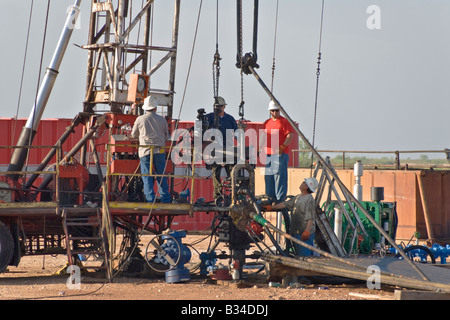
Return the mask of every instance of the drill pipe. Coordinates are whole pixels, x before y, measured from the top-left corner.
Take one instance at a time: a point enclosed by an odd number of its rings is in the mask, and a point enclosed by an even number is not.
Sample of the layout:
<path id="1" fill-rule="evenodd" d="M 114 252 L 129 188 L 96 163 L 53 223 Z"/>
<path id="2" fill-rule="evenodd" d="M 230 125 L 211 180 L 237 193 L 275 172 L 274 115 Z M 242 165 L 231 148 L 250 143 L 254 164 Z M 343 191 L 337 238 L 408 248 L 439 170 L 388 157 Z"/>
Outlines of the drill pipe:
<path id="1" fill-rule="evenodd" d="M 74 119 L 69 127 L 67 127 L 65 132 L 64 133 L 55 144 L 53 149 L 52 148 L 44 159 L 35 171 L 43 171 L 48 164 L 54 156 L 56 153 L 58 147 L 61 146 L 74 131 L 74 128 L 80 123 L 81 119 L 79 115 L 77 115 Z M 33 174 L 26 182 L 25 186 L 23 187 L 26 189 L 31 188 L 31 187 L 33 183 L 39 176 L 39 174 Z"/>
<path id="2" fill-rule="evenodd" d="M 263 226 L 269 228 L 285 237 L 287 239 L 299 244 L 300 245 L 318 253 L 326 257 L 349 265 L 355 267 L 366 269 L 366 267 L 358 265 L 342 258 L 336 256 L 320 249 L 316 247 L 310 245 L 294 237 L 280 229 L 276 227 L 267 220 L 260 214 L 260 210 L 257 204 L 254 196 L 248 189 L 243 189 L 238 191 L 240 192 L 238 193 L 248 195 L 252 200 L 253 206 L 257 213 L 253 212 L 250 212 L 249 215 L 251 219 Z"/>
<path id="3" fill-rule="evenodd" d="M 75 155 L 92 137 L 100 126 L 104 124 L 106 120 L 106 115 L 102 115 L 97 119 L 95 124 L 89 130 L 78 142 L 68 153 L 60 162 L 59 165 L 63 165 L 67 163 L 69 159 Z M 53 175 L 47 175 L 43 181 L 37 189 L 35 196 L 37 198 L 37 194 L 47 187 L 47 186 L 53 179 Z"/>
<path id="4" fill-rule="evenodd" d="M 17 145 L 20 146 L 31 146 L 43 113 L 48 101 L 59 71 L 59 69 L 71 36 L 74 29 L 74 23 L 75 23 L 80 11 L 81 0 L 75 0 L 74 5 L 70 7 L 70 11 L 67 16 L 66 21 L 52 59 L 41 84 L 32 109 L 26 123 L 21 132 Z M 28 155 L 28 148 L 16 148 L 14 151 L 9 164 L 8 171 L 21 171 Z M 7 175 L 14 180 L 17 180 L 21 176 L 18 174 Z"/>
<path id="5" fill-rule="evenodd" d="M 327 252 L 315 247 L 308 244 L 300 240 L 281 230 L 273 225 L 263 217 L 255 213 L 250 213 L 251 218 L 255 221 L 261 225 L 266 227 L 280 234 L 289 240 L 307 248 L 320 254 L 328 258 L 347 264 L 351 266 L 366 269 L 366 267 L 361 266 L 331 254 Z"/>
<path id="6" fill-rule="evenodd" d="M 260 257 L 266 261 L 279 263 L 283 265 L 306 270 L 333 275 L 337 276 L 365 281 L 368 279 L 368 273 L 363 271 L 349 269 L 336 266 L 327 265 L 318 263 L 318 261 L 303 260 L 287 257 L 278 256 L 270 254 L 264 254 Z M 450 285 L 443 283 L 431 282 L 428 280 L 423 280 L 406 277 L 400 275 L 388 274 L 384 272 L 381 272 L 380 277 L 380 282 L 389 285 L 418 289 L 419 290 L 438 291 L 444 293 L 450 293 Z"/>

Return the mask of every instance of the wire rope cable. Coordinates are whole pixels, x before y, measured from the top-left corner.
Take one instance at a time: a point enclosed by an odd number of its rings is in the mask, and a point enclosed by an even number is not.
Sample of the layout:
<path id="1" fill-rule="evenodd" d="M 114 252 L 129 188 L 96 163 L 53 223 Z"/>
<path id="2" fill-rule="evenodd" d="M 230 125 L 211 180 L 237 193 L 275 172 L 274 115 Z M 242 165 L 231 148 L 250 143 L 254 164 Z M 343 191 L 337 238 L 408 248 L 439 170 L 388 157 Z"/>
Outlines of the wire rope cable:
<path id="1" fill-rule="evenodd" d="M 220 67 L 220 61 L 221 59 L 219 51 L 219 0 L 216 0 L 216 23 L 215 38 L 216 40 L 215 44 L 216 50 L 214 56 L 212 67 L 213 71 L 213 94 L 215 101 L 219 95 L 219 89 Z"/>
<path id="2" fill-rule="evenodd" d="M 275 20 L 274 31 L 274 35 L 273 54 L 272 72 L 271 87 L 271 91 L 273 94 L 274 80 L 275 74 L 276 54 L 277 35 L 278 25 L 278 20 L 279 4 L 279 0 L 277 0 L 276 5 Z"/>
<path id="3" fill-rule="evenodd" d="M 18 120 L 18 115 L 19 113 L 22 93 L 25 70 L 25 69 L 27 58 L 29 41 L 31 26 L 32 17 L 33 13 L 33 8 L 34 0 L 32 0 L 30 4 L 30 9 L 28 23 L 26 39 L 25 44 L 24 54 L 22 66 L 21 76 L 19 88 L 19 92 L 16 110 L 16 113 L 14 119 Z M 17 125 L 17 121 L 14 122 L 13 131 L 11 137 L 11 145 L 15 144 L 14 143 L 14 138 Z"/>
<path id="4" fill-rule="evenodd" d="M 313 127 L 312 146 L 315 147 L 315 139 L 316 131 L 317 115 L 318 104 L 319 82 L 320 74 L 321 70 L 320 67 L 322 56 L 322 40 L 323 30 L 324 12 L 324 8 L 325 0 L 322 0 L 321 11 L 320 26 L 319 39 L 318 56 L 317 60 L 316 79 L 315 97 L 314 108 Z M 312 171 L 313 163 L 313 152 L 311 155 L 311 169 Z"/>
<path id="5" fill-rule="evenodd" d="M 45 19 L 44 30 L 43 38 L 41 48 L 41 52 L 39 68 L 35 96 L 34 101 L 34 105 L 36 105 L 39 92 L 42 68 L 44 54 L 45 48 L 46 39 L 47 35 L 48 23 L 50 7 L 50 0 L 47 1 L 47 6 Z M 25 167 L 25 171 L 29 170 L 27 169 L 29 164 L 30 157 L 29 156 L 30 148 L 27 148 L 27 154 Z M 32 141 L 32 135 L 30 135 L 29 138 L 28 142 L 28 146 L 30 146 Z M 33 108 L 33 121 L 35 121 L 35 115 L 34 113 L 37 109 Z M 25 174 L 23 178 L 23 182 L 24 184 L 26 179 L 26 175 Z M 33 128 L 34 126 L 34 122 L 32 126 Z"/>

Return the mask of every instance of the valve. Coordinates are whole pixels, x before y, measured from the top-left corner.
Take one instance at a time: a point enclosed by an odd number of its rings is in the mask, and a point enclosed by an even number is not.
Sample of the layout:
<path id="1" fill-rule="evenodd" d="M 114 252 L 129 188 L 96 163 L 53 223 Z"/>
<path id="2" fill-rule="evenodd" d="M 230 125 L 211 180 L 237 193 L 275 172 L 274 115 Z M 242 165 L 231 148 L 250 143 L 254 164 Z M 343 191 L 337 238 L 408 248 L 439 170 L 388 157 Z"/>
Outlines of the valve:
<path id="1" fill-rule="evenodd" d="M 214 251 L 209 253 L 205 252 L 200 254 L 200 258 L 201 262 L 200 267 L 200 275 L 205 276 L 206 276 L 211 273 L 214 273 L 217 268 L 216 264 L 217 260 L 217 257 L 215 252 Z"/>
<path id="2" fill-rule="evenodd" d="M 191 257 L 191 252 L 189 248 L 182 243 L 181 239 L 186 237 L 186 230 L 180 230 L 178 231 L 171 231 L 165 234 L 157 235 L 149 241 L 146 251 L 145 258 L 150 268 L 157 272 L 165 272 L 165 278 L 167 283 L 174 283 L 188 281 L 190 280 L 190 272 L 184 265 L 190 261 Z M 160 246 L 157 240 L 159 237 L 163 242 Z"/>
<path id="3" fill-rule="evenodd" d="M 412 246 L 408 248 L 412 248 L 409 250 L 408 249 L 408 254 L 409 254 L 412 260 L 414 260 L 415 257 L 420 259 L 421 262 L 426 262 L 427 260 L 428 255 L 427 252 L 426 252 L 420 248 L 415 248 Z"/>
<path id="4" fill-rule="evenodd" d="M 404 253 L 412 260 L 415 260 L 416 258 L 420 259 L 420 262 L 425 263 L 427 263 L 430 259 L 432 264 L 435 264 L 436 259 L 434 253 L 431 249 L 426 246 L 420 245 L 407 245 L 407 246 L 403 248 Z M 394 249 L 392 248 L 388 251 L 391 253 L 395 253 L 397 258 L 402 258 L 399 253 Z"/>
<path id="5" fill-rule="evenodd" d="M 431 248 L 431 250 L 436 258 L 440 257 L 441 263 L 442 264 L 447 264 L 446 258 L 450 255 L 450 245 L 448 244 L 445 246 L 441 246 L 437 244 L 434 244 Z"/>

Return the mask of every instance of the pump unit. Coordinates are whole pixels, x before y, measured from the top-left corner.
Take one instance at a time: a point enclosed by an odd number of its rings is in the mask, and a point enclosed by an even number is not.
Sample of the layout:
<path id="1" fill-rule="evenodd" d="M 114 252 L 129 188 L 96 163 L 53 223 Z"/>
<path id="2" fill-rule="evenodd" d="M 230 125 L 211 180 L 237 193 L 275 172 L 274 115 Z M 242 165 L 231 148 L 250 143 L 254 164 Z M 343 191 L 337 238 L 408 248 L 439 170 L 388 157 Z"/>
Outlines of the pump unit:
<path id="1" fill-rule="evenodd" d="M 353 203 L 344 202 L 344 213 L 338 201 L 331 201 L 324 209 L 331 225 L 334 227 L 337 221 L 341 219 L 336 219 L 336 215 L 342 215 L 342 220 L 340 230 L 334 230 L 340 236 L 340 240 L 343 246 L 348 253 L 359 253 L 368 254 L 375 250 L 376 251 L 383 249 L 388 243 L 385 238 L 375 226 L 366 217 L 357 206 Z M 395 239 L 398 220 L 395 202 L 381 202 L 380 195 L 382 193 L 381 188 L 373 188 L 372 193 L 372 199 L 375 201 L 360 201 L 360 203 L 376 222 L 392 239 Z M 358 217 L 362 223 L 368 235 L 364 235 L 364 233 L 360 231 L 356 237 L 348 232 L 349 228 L 349 224 L 357 225 L 357 219 L 350 207 L 350 204 L 356 210 Z M 374 198 L 374 194 L 379 196 Z"/>

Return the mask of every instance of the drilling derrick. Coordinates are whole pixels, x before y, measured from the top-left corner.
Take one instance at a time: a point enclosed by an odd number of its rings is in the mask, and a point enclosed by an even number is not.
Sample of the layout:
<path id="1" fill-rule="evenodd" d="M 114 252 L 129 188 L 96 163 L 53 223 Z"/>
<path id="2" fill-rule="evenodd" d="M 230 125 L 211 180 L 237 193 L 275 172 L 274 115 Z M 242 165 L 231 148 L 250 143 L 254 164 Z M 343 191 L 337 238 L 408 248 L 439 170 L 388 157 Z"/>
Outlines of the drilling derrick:
<path id="1" fill-rule="evenodd" d="M 174 8 L 172 39 L 171 47 L 154 46 L 150 43 L 152 13 L 154 1 L 148 1 L 133 15 L 137 8 L 128 1 L 124 0 L 102 2 L 94 0 L 91 7 L 88 42 L 82 48 L 88 50 L 86 92 L 83 111 L 90 113 L 100 110 L 97 105 L 108 105 L 111 113 L 125 113 L 125 108 L 135 102 L 142 103 L 144 98 L 150 94 L 158 95 L 161 105 L 166 106 L 168 119 L 172 119 L 172 114 L 178 34 L 180 1 L 175 1 Z M 149 78 L 168 60 L 170 64 L 170 72 L 167 89 L 149 89 Z M 167 53 L 155 66 L 149 65 L 149 58 L 153 50 Z"/>
<path id="2" fill-rule="evenodd" d="M 115 227 L 122 228 L 130 241 L 122 254 L 127 260 L 138 240 L 137 229 L 144 228 L 158 234 L 169 227 L 173 218 L 177 213 L 168 214 L 167 210 L 149 215 L 149 207 L 137 211 L 137 203 L 127 206 L 116 205 L 110 212 L 110 205 L 117 201 L 137 201 L 142 203 L 139 173 L 138 142 L 130 139 L 129 134 L 135 120 L 142 112 L 141 106 L 145 98 L 150 95 L 157 97 L 161 110 L 171 129 L 178 34 L 180 0 L 174 0 L 173 28 L 171 46 L 154 46 L 151 42 L 153 11 L 153 0 L 138 5 L 126 0 L 91 1 L 90 6 L 89 33 L 87 44 L 81 47 L 88 52 L 86 87 L 83 109 L 53 146 L 31 146 L 54 84 L 80 10 L 81 0 L 76 0 L 68 15 L 52 59 L 44 77 L 29 118 L 12 153 L 11 161 L 6 174 L 0 178 L 1 188 L 6 188 L 8 203 L 3 200 L 0 225 L 1 247 L 5 250 L 0 250 L 0 273 L 9 265 L 18 265 L 21 255 L 67 253 L 69 265 L 75 265 L 80 257 L 94 255 L 101 257 L 103 264 L 95 269 L 106 269 L 108 278 L 112 278 L 115 246 Z M 51 149 L 34 171 L 22 171 L 32 147 Z M 162 89 L 150 88 L 150 77 L 168 63 L 169 72 L 167 88 Z M 68 137 L 81 132 L 78 140 L 68 151 L 64 151 Z M 150 57 L 153 51 L 163 52 L 163 58 L 151 66 Z M 189 214 L 191 205 L 186 204 L 181 214 Z"/>

